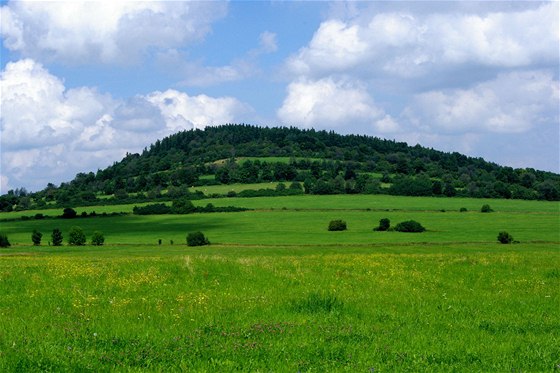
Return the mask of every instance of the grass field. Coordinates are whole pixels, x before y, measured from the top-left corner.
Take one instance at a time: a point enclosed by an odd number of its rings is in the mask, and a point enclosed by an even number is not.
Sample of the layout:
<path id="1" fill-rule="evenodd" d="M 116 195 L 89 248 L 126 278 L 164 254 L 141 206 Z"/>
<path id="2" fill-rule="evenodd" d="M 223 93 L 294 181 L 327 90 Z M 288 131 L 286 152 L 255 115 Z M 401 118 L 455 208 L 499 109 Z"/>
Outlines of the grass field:
<path id="1" fill-rule="evenodd" d="M 298 196 L 294 197 L 219 199 L 194 202 L 198 205 L 234 206 L 251 207 L 255 211 L 185 215 L 101 217 L 69 220 L 54 219 L 2 222 L 1 231 L 8 234 L 13 247 L 0 250 L 0 371 L 216 371 L 347 372 L 432 371 L 495 372 L 560 370 L 560 216 L 558 203 L 526 201 L 420 198 L 377 196 Z M 53 227 L 60 227 L 66 236 L 72 225 L 80 225 L 89 237 L 95 229 L 105 233 L 106 247 L 50 247 L 46 245 Z M 410 218 L 421 222 L 429 231 L 419 234 L 371 231 L 386 216 L 393 224 Z M 183 245 L 187 232 L 201 229 L 213 244 L 194 249 Z M 328 221 L 335 219 L 347 220 L 349 231 L 327 232 Z M 497 244 L 498 231 L 507 230 L 521 243 L 509 245 Z M 30 246 L 33 228 L 43 231 L 43 247 Z M 489 203 L 496 212 L 488 214 L 478 212 L 483 203 Z"/>

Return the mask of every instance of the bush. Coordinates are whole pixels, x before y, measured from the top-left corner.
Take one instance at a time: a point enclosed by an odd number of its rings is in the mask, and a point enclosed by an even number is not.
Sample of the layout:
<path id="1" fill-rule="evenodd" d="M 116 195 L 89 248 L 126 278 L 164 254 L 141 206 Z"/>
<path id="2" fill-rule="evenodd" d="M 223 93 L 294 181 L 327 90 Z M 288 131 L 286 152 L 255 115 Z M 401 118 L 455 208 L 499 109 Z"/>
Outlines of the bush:
<path id="1" fill-rule="evenodd" d="M 395 230 L 401 232 L 405 232 L 416 233 L 423 232 L 426 230 L 420 223 L 413 220 L 409 220 L 411 221 L 405 221 L 400 223 L 396 225 Z"/>
<path id="2" fill-rule="evenodd" d="M 41 231 L 40 233 L 37 229 L 34 229 L 34 230 L 31 237 L 32 241 L 35 246 L 39 246 L 41 243 L 42 235 Z"/>
<path id="3" fill-rule="evenodd" d="M 513 237 L 507 232 L 506 231 L 502 231 L 501 233 L 500 231 L 497 238 L 500 243 L 504 244 L 508 244 L 512 242 L 513 241 Z"/>
<path id="4" fill-rule="evenodd" d="M 63 241 L 63 236 L 61 231 L 57 228 L 55 228 L 52 233 L 51 235 L 51 239 L 53 246 L 61 246 Z"/>
<path id="5" fill-rule="evenodd" d="M 209 245 L 210 243 L 207 238 L 206 238 L 202 232 L 198 231 L 199 232 L 193 232 L 188 234 L 186 238 L 188 247 L 189 246 L 198 246 Z"/>
<path id="6" fill-rule="evenodd" d="M 467 212 L 468 211 L 467 208 L 463 207 L 461 207 L 459 211 L 462 212 Z"/>
<path id="7" fill-rule="evenodd" d="M 374 231 L 385 231 L 389 230 L 390 226 L 390 221 L 388 218 L 384 218 L 379 221 L 379 226 L 375 228 L 374 227 Z"/>
<path id="8" fill-rule="evenodd" d="M 11 245 L 6 234 L 2 233 L 0 233 L 0 247 L 7 247 L 11 246 Z"/>
<path id="9" fill-rule="evenodd" d="M 328 228 L 329 231 L 343 231 L 347 229 L 347 225 L 345 221 L 341 220 L 334 220 L 330 222 Z"/>
<path id="10" fill-rule="evenodd" d="M 68 241 L 69 245 L 80 246 L 84 245 L 86 242 L 86 237 L 82 229 L 83 228 L 77 227 L 75 226 L 70 229 L 69 235 L 69 239 Z"/>
<path id="11" fill-rule="evenodd" d="M 92 236 L 91 240 L 91 244 L 95 246 L 100 246 L 104 244 L 104 237 L 103 233 L 99 231 L 95 231 Z"/>
<path id="12" fill-rule="evenodd" d="M 74 209 L 70 208 L 65 208 L 63 211 L 62 218 L 69 219 L 76 218 L 77 214 L 77 213 Z"/>
<path id="13" fill-rule="evenodd" d="M 481 212 L 484 213 L 489 213 L 494 211 L 495 210 L 491 209 L 490 205 L 486 204 L 484 204 L 481 208 Z"/>

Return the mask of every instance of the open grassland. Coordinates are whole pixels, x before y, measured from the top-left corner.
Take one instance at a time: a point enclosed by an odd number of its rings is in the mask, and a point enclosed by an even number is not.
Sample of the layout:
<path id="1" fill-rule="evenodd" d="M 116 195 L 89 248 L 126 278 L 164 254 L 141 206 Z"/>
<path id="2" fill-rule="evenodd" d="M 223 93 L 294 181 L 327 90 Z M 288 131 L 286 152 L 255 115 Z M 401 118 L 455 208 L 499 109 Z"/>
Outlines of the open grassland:
<path id="1" fill-rule="evenodd" d="M 377 196 L 284 197 L 195 201 L 196 205 L 238 206 L 255 208 L 247 212 L 180 215 L 99 217 L 67 220 L 55 219 L 2 222 L 1 231 L 8 234 L 13 247 L 0 250 L 0 372 L 64 371 L 278 371 L 285 372 L 481 371 L 553 371 L 560 368 L 560 225 L 558 203 L 517 201 L 417 198 Z M 81 226 L 89 238 L 95 229 L 105 232 L 106 247 L 48 247 L 46 243 L 54 226 L 66 234 L 75 225 Z M 386 216 L 393 224 L 410 218 L 421 222 L 429 231 L 419 234 L 371 231 Z M 213 245 L 192 249 L 184 245 L 186 232 L 203 230 Z M 508 230 L 520 244 L 500 245 L 495 240 L 499 230 Z M 349 231 L 327 232 L 328 221 L 335 219 L 347 220 Z M 30 246 L 32 229 L 43 231 L 43 247 Z M 489 203 L 497 212 L 486 214 L 478 212 L 482 203 Z"/>
<path id="2" fill-rule="evenodd" d="M 268 249 L 215 247 L 195 250 L 175 247 L 113 247 L 43 251 L 29 256 L 2 256 L 0 264 L 0 371 L 97 371 L 146 369 L 156 371 L 353 371 L 552 371 L 559 362 L 560 318 L 558 314 L 560 277 L 559 253 L 541 245 L 517 245 L 510 248 L 493 247 L 471 252 L 469 247 L 451 247 L 447 250 L 393 246 L 389 249 L 280 248 Z"/>
<path id="3" fill-rule="evenodd" d="M 43 232 L 45 245 L 50 234 L 55 227 L 67 233 L 73 225 L 82 227 L 88 237 L 96 230 L 104 232 L 108 244 L 155 244 L 161 239 L 163 243 L 184 243 L 187 232 L 202 230 L 213 243 L 228 245 L 336 245 L 342 246 L 391 244 L 396 243 L 468 243 L 493 244 L 499 231 L 508 231 L 519 242 L 560 242 L 560 212 L 558 202 L 428 198 L 395 197 L 387 196 L 294 196 L 290 197 L 246 198 L 229 198 L 194 201 L 194 205 L 203 206 L 211 202 L 216 206 L 235 206 L 255 209 L 246 212 L 179 215 L 98 217 L 82 219 L 55 219 L 2 222 L 2 231 L 8 233 L 12 244 L 30 244 L 33 228 Z M 419 235 L 372 231 L 382 218 L 389 218 L 393 225 L 401 221 L 413 219 L 422 223 L 429 231 Z M 77 208 L 78 214 L 82 212 L 131 212 L 133 205 Z M 348 223 L 348 232 L 327 232 L 328 221 L 341 218 Z M 488 202 L 497 212 L 480 214 L 480 205 Z M 44 214 L 53 215 L 62 214 L 61 210 L 46 210 Z M 13 217 L 16 213 L 4 213 L 0 218 Z M 468 212 L 459 212 L 460 207 L 466 207 Z"/>

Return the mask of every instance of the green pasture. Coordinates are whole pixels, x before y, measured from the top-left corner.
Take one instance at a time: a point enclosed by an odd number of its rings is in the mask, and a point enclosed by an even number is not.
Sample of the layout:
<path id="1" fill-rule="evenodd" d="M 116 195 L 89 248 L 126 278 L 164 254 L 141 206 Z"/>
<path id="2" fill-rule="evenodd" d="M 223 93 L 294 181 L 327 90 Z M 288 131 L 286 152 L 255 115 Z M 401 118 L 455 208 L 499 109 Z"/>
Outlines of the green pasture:
<path id="1" fill-rule="evenodd" d="M 487 372 L 554 371 L 560 364 L 560 216 L 558 202 L 368 196 L 294 196 L 261 198 L 225 198 L 194 201 L 195 205 L 237 206 L 255 209 L 243 212 L 148 216 L 133 215 L 70 219 L 18 220 L 1 222 L 0 231 L 7 234 L 13 246 L 0 250 L 0 372 L 72 371 L 89 372 L 137 371 L 360 372 Z M 81 226 L 89 239 L 95 229 L 105 233 L 106 246 L 73 247 L 65 245 L 70 227 Z M 372 231 L 381 218 L 389 218 L 392 224 L 411 219 L 421 222 L 429 231 L 419 234 Z M 202 230 L 213 245 L 193 248 L 184 245 L 187 232 Z M 133 205 L 77 208 L 78 212 L 131 212 Z M 65 237 L 64 247 L 47 246 L 53 228 L 61 228 Z M 519 244 L 500 245 L 495 238 L 500 230 L 507 230 Z M 329 220 L 345 219 L 348 231 L 327 232 Z M 41 247 L 30 246 L 33 228 L 44 233 Z M 494 213 L 479 213 L 481 205 L 489 203 Z M 12 218 L 17 213 L 1 214 L 0 219 Z M 44 215 L 57 215 L 45 209 Z"/>
<path id="2" fill-rule="evenodd" d="M 486 214 L 478 213 L 407 211 L 368 211 L 346 210 L 297 211 L 281 210 L 258 210 L 241 212 L 180 215 L 129 216 L 18 221 L 2 223 L 2 230 L 7 233 L 13 245 L 31 244 L 31 233 L 35 228 L 43 233 L 45 245 L 53 229 L 58 228 L 67 233 L 72 226 L 81 226 L 88 237 L 95 231 L 103 231 L 107 243 L 122 244 L 152 244 L 161 239 L 165 242 L 185 243 L 186 233 L 194 231 L 203 231 L 213 243 L 236 245 L 366 245 L 400 243 L 495 243 L 498 232 L 506 230 L 517 240 L 523 242 L 543 241 L 560 243 L 558 214 L 546 213 L 494 213 Z M 381 218 L 389 218 L 393 225 L 406 220 L 418 220 L 428 231 L 421 234 L 410 234 L 395 232 L 373 232 Z M 328 222 L 339 218 L 347 222 L 348 230 L 343 232 L 327 232 Z"/>
<path id="3" fill-rule="evenodd" d="M 512 234 L 515 240 L 522 242 L 560 242 L 560 214 L 557 202 L 404 197 L 384 196 L 338 196 L 301 196 L 257 198 L 228 198 L 194 201 L 195 205 L 236 206 L 254 209 L 246 212 L 175 215 L 98 217 L 92 218 L 30 220 L 24 221 L 6 221 L 2 223 L 2 232 L 7 233 L 13 245 L 26 245 L 31 243 L 31 232 L 36 228 L 44 234 L 43 243 L 47 243 L 53 228 L 59 228 L 66 234 L 72 226 L 81 226 L 88 237 L 97 230 L 104 232 L 108 244 L 155 244 L 161 239 L 163 243 L 185 243 L 186 233 L 199 230 L 204 232 L 213 243 L 229 245 L 372 245 L 400 243 L 415 244 L 474 243 L 495 244 L 498 232 L 505 230 Z M 372 232 L 382 218 L 389 218 L 393 226 L 402 221 L 409 220 L 419 221 L 428 231 L 421 234 L 409 234 L 394 232 Z M 131 212 L 134 205 L 78 207 L 76 212 Z M 341 219 L 347 222 L 348 230 L 343 232 L 327 232 L 329 220 Z M 480 213 L 480 206 L 488 202 L 496 212 L 490 213 Z M 61 210 L 44 210 L 45 215 L 62 214 Z M 0 218 L 15 217 L 17 213 L 0 214 Z M 460 207 L 466 207 L 468 212 L 459 212 Z"/>
<path id="4" fill-rule="evenodd" d="M 560 268 L 558 251 L 541 244 L 484 247 L 475 252 L 461 246 L 422 248 L 395 245 L 388 249 L 331 247 L 243 248 L 216 246 L 194 249 L 177 246 L 108 246 L 100 248 L 18 248 L 6 250 L 0 257 L 0 370 L 4 372 L 63 371 L 245 371 L 312 372 L 337 371 L 357 372 L 412 371 L 553 371 L 559 362 L 560 309 Z"/>

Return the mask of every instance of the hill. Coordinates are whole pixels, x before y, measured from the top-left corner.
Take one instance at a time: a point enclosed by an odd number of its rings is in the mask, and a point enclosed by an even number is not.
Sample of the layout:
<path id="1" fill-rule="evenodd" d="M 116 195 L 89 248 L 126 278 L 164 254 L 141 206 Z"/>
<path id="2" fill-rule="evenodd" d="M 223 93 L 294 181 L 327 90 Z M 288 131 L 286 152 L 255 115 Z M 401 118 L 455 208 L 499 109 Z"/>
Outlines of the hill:
<path id="1" fill-rule="evenodd" d="M 277 182 L 290 183 L 289 187 L 283 185 L 273 192 L 321 194 L 357 193 L 423 196 L 449 196 L 556 200 L 560 199 L 560 175 L 532 169 L 514 169 L 454 152 L 448 153 L 420 146 L 410 146 L 405 143 L 358 135 L 341 135 L 333 132 L 309 130 L 290 127 L 274 128 L 230 124 L 198 130 L 183 131 L 157 141 L 140 154 L 128 154 L 120 161 L 105 169 L 87 173 L 80 173 L 71 181 L 57 186 L 50 184 L 40 192 L 29 194 L 24 190 L 16 190 L 0 197 L 0 210 L 27 209 L 53 204 L 60 206 L 105 204 L 114 201 L 146 201 L 188 194 L 187 187 L 220 184 Z"/>

